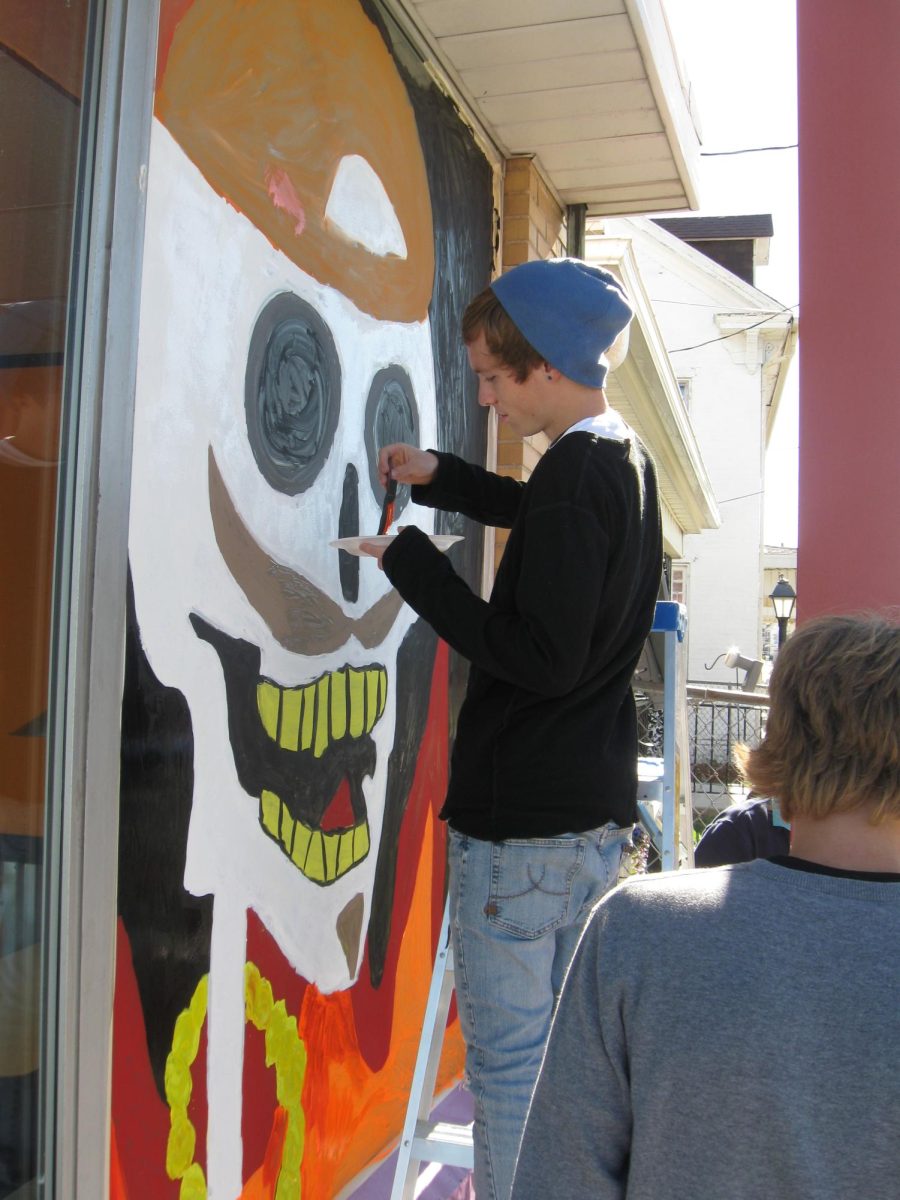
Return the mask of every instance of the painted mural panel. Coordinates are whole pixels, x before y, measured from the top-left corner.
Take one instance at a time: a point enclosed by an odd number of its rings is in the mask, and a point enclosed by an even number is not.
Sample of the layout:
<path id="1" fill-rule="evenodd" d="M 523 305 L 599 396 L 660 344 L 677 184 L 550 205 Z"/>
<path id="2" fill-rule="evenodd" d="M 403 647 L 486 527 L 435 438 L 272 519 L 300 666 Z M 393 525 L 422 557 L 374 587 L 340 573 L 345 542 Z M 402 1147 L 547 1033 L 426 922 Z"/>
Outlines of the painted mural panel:
<path id="1" fill-rule="evenodd" d="M 330 546 L 335 537 L 375 531 L 383 496 L 372 466 L 378 445 L 400 438 L 480 456 L 484 437 L 457 332 L 462 306 L 490 277 L 491 171 L 462 121 L 382 12 L 357 0 L 173 0 L 163 3 L 148 186 L 131 498 L 129 615 L 123 719 L 119 926 L 114 1040 L 112 1194 L 117 1200 L 167 1197 L 320 1198 L 345 1194 L 397 1135 L 405 1106 L 443 901 L 445 836 L 436 816 L 446 781 L 448 739 L 462 671 L 374 567 Z M 467 537 L 455 554 L 473 580 L 481 557 L 479 533 L 453 516 L 449 525 Z M 398 518 L 432 530 L 435 517 L 399 496 Z M 454 1041 L 445 1072 L 458 1071 L 462 1052 Z"/>

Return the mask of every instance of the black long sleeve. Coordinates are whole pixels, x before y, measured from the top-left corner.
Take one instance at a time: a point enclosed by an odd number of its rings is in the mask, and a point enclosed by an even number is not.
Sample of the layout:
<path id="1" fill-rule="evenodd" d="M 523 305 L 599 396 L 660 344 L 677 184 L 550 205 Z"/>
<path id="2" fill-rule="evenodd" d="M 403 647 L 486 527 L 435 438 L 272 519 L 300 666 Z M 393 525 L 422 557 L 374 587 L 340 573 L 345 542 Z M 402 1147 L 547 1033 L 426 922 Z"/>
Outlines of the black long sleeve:
<path id="1" fill-rule="evenodd" d="M 484 524 L 509 529 L 514 523 L 525 488 L 523 483 L 466 462 L 456 456 L 432 450 L 438 459 L 438 468 L 431 483 L 423 486 L 414 486 L 410 492 L 415 503 L 445 511 L 454 511 Z"/>
<path id="2" fill-rule="evenodd" d="M 484 838 L 547 836 L 590 828 L 612 819 L 623 825 L 634 819 L 637 748 L 630 680 L 651 622 L 660 578 L 661 534 L 653 465 L 636 445 L 573 432 L 547 451 L 525 486 L 441 454 L 435 481 L 426 489 L 414 489 L 414 499 L 500 524 L 511 521 L 511 532 L 489 601 L 478 598 L 418 528 L 403 530 L 383 557 L 385 572 L 406 601 L 472 664 L 467 697 L 460 713 L 445 814 L 460 831 Z"/>
<path id="3" fill-rule="evenodd" d="M 590 660 L 589 650 L 605 575 L 608 541 L 597 513 L 551 497 L 546 504 L 531 505 L 525 518 L 523 551 L 514 588 L 514 604 L 510 606 L 478 597 L 422 532 L 413 526 L 402 532 L 385 557 L 385 571 L 411 607 L 426 618 L 439 635 L 477 667 L 510 684 L 544 696 L 564 695 L 576 686 Z"/>

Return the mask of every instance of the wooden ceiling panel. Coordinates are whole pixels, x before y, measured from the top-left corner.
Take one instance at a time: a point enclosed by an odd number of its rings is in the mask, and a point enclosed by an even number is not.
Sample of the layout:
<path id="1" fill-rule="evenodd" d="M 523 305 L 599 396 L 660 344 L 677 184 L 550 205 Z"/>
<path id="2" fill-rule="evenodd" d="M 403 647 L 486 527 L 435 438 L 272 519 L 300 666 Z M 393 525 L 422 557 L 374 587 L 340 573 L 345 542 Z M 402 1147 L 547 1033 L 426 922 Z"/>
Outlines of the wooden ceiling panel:
<path id="1" fill-rule="evenodd" d="M 553 173 L 578 163 L 584 170 L 613 167 L 629 167 L 638 163 L 651 164 L 661 162 L 671 164 L 671 155 L 667 139 L 664 134 L 648 134 L 639 136 L 617 137 L 584 140 L 578 143 L 536 145 L 532 148 L 539 155 L 544 166 Z"/>
<path id="2" fill-rule="evenodd" d="M 614 116 L 618 113 L 647 109 L 657 112 L 652 91 L 644 79 L 618 83 L 605 83 L 580 86 L 556 87 L 530 93 L 518 93 L 512 96 L 486 97 L 482 103 L 482 112 L 493 122 L 504 125 L 511 122 L 531 120 L 538 121 L 548 117 Z"/>
<path id="3" fill-rule="evenodd" d="M 469 33 L 515 28 L 525 25 L 538 25 L 547 22 L 548 6 L 545 0 L 516 0 L 515 4 L 507 0 L 422 0 L 414 5 L 420 17 L 435 36 L 444 37 Z M 624 13 L 624 0 L 560 0 L 552 9 L 553 21 L 569 20 Z"/>
<path id="4" fill-rule="evenodd" d="M 562 78 L 573 87 L 592 85 L 600 82 L 637 81 L 645 78 L 642 59 L 637 50 L 603 54 L 602 68 L 595 56 L 585 55 L 571 57 L 564 61 L 552 60 L 530 64 L 526 73 L 518 63 L 460 71 L 461 79 L 475 98 L 520 94 L 529 95 L 558 88 Z"/>
<path id="5" fill-rule="evenodd" d="M 697 206 L 696 177 L 699 164 L 699 140 L 661 0 L 499 0 L 384 0 L 389 6 L 403 11 L 414 38 L 423 38 L 433 58 L 500 156 L 532 155 L 563 203 L 587 203 L 589 213 L 672 211 Z"/>
<path id="6" fill-rule="evenodd" d="M 644 199 L 649 201 L 672 200 L 678 193 L 678 180 L 673 171 L 671 178 L 654 182 L 637 183 L 630 186 L 618 184 L 606 189 L 602 185 L 589 190 L 592 199 L 607 201 L 613 199 L 629 204 Z"/>
<path id="7" fill-rule="evenodd" d="M 599 114 L 589 117 L 556 117 L 542 121 L 523 121 L 497 124 L 505 141 L 510 147 L 528 147 L 541 155 L 544 147 L 580 144 L 587 141 L 594 142 L 602 139 L 615 141 L 622 138 L 661 133 L 661 125 L 655 108 L 640 110 L 626 110 L 611 114 Z"/>
<path id="8" fill-rule="evenodd" d="M 644 161 L 600 168 L 580 165 L 557 168 L 551 175 L 560 194 L 587 193 L 597 188 L 627 187 L 637 184 L 655 184 L 670 180 L 674 182 L 677 178 L 671 158 L 657 161 Z"/>
<path id="9" fill-rule="evenodd" d="M 671 191 L 658 196 L 632 201 L 617 198 L 607 201 L 584 197 L 578 200 L 564 198 L 564 203 L 587 203 L 591 215 L 600 216 L 634 215 L 685 210 L 688 205 L 679 180 L 673 180 Z"/>
<path id="10" fill-rule="evenodd" d="M 440 46 L 461 71 L 515 63 L 524 74 L 530 70 L 530 64 L 582 56 L 595 56 L 617 51 L 634 49 L 636 45 L 631 24 L 625 15 L 616 15 L 574 21 L 556 22 L 535 26 L 462 35 L 439 39 Z"/>

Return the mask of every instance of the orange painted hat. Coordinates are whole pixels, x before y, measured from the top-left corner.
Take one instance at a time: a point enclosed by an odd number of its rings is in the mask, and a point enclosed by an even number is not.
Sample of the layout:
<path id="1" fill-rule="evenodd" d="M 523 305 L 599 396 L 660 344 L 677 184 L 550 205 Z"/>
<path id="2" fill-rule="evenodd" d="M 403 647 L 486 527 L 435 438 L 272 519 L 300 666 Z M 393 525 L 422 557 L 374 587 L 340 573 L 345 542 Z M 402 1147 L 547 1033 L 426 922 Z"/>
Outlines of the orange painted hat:
<path id="1" fill-rule="evenodd" d="M 194 0 L 176 23 L 156 91 L 156 113 L 214 189 L 253 222 L 268 239 L 308 274 L 343 293 L 360 309 L 380 319 L 408 322 L 424 319 L 431 296 L 434 267 L 433 229 L 427 177 L 412 106 L 401 78 L 381 34 L 355 0 Z M 340 165 L 362 159 L 383 188 L 402 237 L 396 239 L 399 250 L 376 252 L 348 234 L 325 213 Z"/>

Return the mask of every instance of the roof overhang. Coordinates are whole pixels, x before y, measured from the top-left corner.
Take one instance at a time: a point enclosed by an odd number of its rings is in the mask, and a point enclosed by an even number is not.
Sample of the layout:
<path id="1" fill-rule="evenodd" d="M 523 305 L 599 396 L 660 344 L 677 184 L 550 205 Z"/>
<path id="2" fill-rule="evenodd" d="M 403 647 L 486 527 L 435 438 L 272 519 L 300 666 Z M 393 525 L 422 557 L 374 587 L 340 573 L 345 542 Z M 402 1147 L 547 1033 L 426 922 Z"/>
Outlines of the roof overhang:
<path id="1" fill-rule="evenodd" d="M 661 0 L 562 0 L 511 4 L 508 0 L 384 0 L 439 76 L 502 157 L 532 156 L 563 204 L 587 204 L 587 215 L 664 212 L 698 207 L 699 140 L 688 85 L 676 56 Z"/>
<path id="2" fill-rule="evenodd" d="M 625 239 L 595 237 L 588 240 L 588 261 L 609 268 L 621 279 L 636 313 L 629 329 L 628 352 L 621 364 L 608 375 L 606 387 L 611 403 L 633 427 L 652 454 L 657 467 L 662 501 L 675 517 L 682 533 L 698 533 L 705 529 L 719 527 L 721 519 L 713 489 L 667 353 L 629 241 Z"/>
<path id="3" fill-rule="evenodd" d="M 594 222 L 588 233 L 588 241 L 606 231 L 617 237 L 624 228 L 630 237 L 648 238 L 665 251 L 674 274 L 707 292 L 715 310 L 715 322 L 726 345 L 751 370 L 761 369 L 762 398 L 766 420 L 765 435 L 768 444 L 797 345 L 799 322 L 792 309 L 748 283 L 705 255 L 691 243 L 667 229 L 668 222 L 637 217 L 622 221 Z M 715 218 L 719 222 L 761 221 L 759 217 Z M 682 226 L 711 219 L 698 218 L 677 222 Z"/>
<path id="4" fill-rule="evenodd" d="M 754 310 L 732 312 L 718 311 L 715 315 L 715 323 L 725 337 L 743 343 L 740 348 L 749 367 L 754 367 L 761 362 L 761 376 L 762 398 L 765 415 L 765 437 L 768 444 L 780 404 L 790 364 L 795 352 L 798 333 L 798 322 L 790 310 L 781 309 L 769 312 Z"/>
<path id="5" fill-rule="evenodd" d="M 753 214 L 716 217 L 688 217 L 654 218 L 654 223 L 715 260 L 716 256 L 706 248 L 726 242 L 752 243 L 752 259 L 754 266 L 768 265 L 771 239 L 774 233 L 772 214 Z"/>

